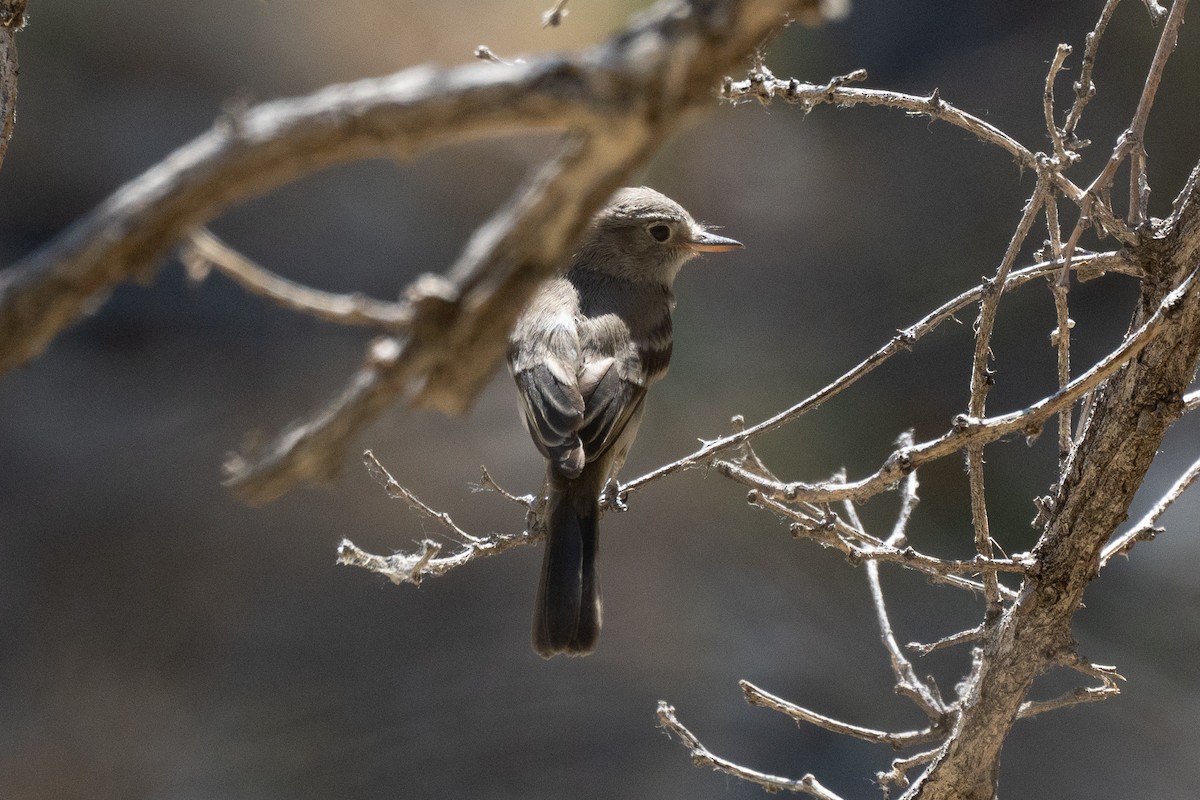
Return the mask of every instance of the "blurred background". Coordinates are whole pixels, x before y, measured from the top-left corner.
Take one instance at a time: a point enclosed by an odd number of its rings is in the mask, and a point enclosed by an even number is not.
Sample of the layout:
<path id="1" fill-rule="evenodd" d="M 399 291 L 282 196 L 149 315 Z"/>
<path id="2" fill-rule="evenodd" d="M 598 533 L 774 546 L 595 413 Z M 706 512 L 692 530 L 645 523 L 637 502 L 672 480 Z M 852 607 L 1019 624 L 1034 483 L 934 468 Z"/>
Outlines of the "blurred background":
<path id="1" fill-rule="evenodd" d="M 534 491 L 542 464 L 518 422 L 510 377 L 499 373 L 469 415 L 457 420 L 396 407 L 362 436 L 336 483 L 301 488 L 265 508 L 245 507 L 219 486 L 221 460 L 254 432 L 267 436 L 330 399 L 355 369 L 368 337 L 274 308 L 217 277 L 194 289 L 172 259 L 148 286 L 120 286 L 100 309 L 0 386 L 0 798 L 758 798 L 761 790 L 692 766 L 683 749 L 654 726 L 655 701 L 666 699 L 711 749 L 760 770 L 793 777 L 809 771 L 847 798 L 878 797 L 870 778 L 893 754 L 744 705 L 736 681 L 742 678 L 816 710 L 867 726 L 904 730 L 924 719 L 895 695 L 862 573 L 744 503 L 745 489 L 697 471 L 654 483 L 604 523 L 605 630 L 595 656 L 542 662 L 528 645 L 540 549 L 521 548 L 411 588 L 333 564 L 341 537 L 382 553 L 441 532 L 385 497 L 358 462 L 365 446 L 421 497 L 473 532 L 520 530 L 522 514 L 497 496 L 471 492 L 482 463 L 511 492 Z M 713 111 L 666 143 L 638 181 L 659 188 L 748 248 L 694 264 L 677 284 L 676 347 L 671 376 L 654 390 L 627 480 L 727 430 L 733 413 L 756 422 L 825 385 L 935 306 L 993 274 L 1035 180 L 999 151 L 945 125 L 887 110 L 714 105 Z M 213 0 L 38 0 L 19 43 L 22 69 L 16 133 L 0 175 L 0 263 L 13 263 L 212 123 L 228 104 L 296 94 L 421 63 L 462 64 L 482 42 L 502 56 L 586 47 L 621 27 L 644 3 L 572 3 L 562 28 L 539 27 L 551 0 L 433 4 L 395 0 Z M 1112 566 L 1091 588 L 1075 629 L 1084 654 L 1128 677 L 1120 698 L 1018 723 L 1005 749 L 1000 787 L 1004 797 L 1193 797 L 1200 774 L 1198 495 L 1194 490 L 1163 519 L 1169 533 Z M 415 274 L 448 266 L 472 231 L 553 145 L 547 137 L 513 137 L 445 148 L 404 164 L 376 160 L 330 170 L 228 211 L 212 228 L 268 268 L 317 287 L 392 298 Z M 1100 2 L 855 2 L 847 19 L 820 29 L 789 29 L 768 60 L 776 74 L 817 82 L 863 67 L 870 86 L 941 95 L 1038 149 L 1047 148 L 1040 93 L 1057 42 L 1077 45 L 1058 90 L 1063 109 Z M 785 479 L 817 480 L 844 466 L 854 478 L 875 469 L 904 429 L 933 438 L 967 405 L 971 310 L 830 403 L 758 444 L 763 458 Z M 1098 91 L 1079 132 L 1096 142 L 1073 176 L 1089 182 L 1132 113 L 1157 36 L 1140 2 L 1120 5 L 1096 67 Z M 1149 124 L 1151 213 L 1164 217 L 1196 158 L 1200 49 L 1195 21 L 1184 29 Z M 1053 299 L 1040 282 L 1005 297 L 994 343 L 997 382 L 988 409 L 1013 411 L 1054 388 Z M 1008 553 L 1033 545 L 1032 502 L 1055 478 L 1052 428 L 1029 447 L 1021 436 L 987 449 L 993 534 Z M 976 623 L 980 601 L 886 567 L 883 576 L 900 641 L 929 641 Z M 922 500 L 909 532 L 919 549 L 952 556 L 972 552 L 963 464 L 951 458 L 921 472 Z M 1076 375 L 1120 341 L 1137 291 L 1132 279 L 1112 275 L 1072 289 Z M 1131 515 L 1138 517 L 1197 455 L 1200 419 L 1185 419 L 1171 432 Z M 969 662 L 962 647 L 917 661 L 949 697 Z M 886 495 L 861 509 L 873 531 L 891 525 L 897 498 Z M 1074 676 L 1048 674 L 1034 693 L 1049 698 L 1077 684 Z"/>

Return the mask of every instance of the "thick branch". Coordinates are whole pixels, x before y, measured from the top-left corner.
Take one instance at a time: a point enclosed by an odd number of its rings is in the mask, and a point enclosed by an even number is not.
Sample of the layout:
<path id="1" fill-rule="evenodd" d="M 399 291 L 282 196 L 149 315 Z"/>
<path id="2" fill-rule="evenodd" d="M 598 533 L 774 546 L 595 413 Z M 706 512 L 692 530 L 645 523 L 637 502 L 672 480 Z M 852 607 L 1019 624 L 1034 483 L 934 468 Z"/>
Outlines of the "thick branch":
<path id="1" fill-rule="evenodd" d="M 1002 742 L 1019 714 L 1033 679 L 1071 647 L 1071 621 L 1080 604 L 1086 586 L 1099 570 L 1101 551 L 1126 514 L 1169 425 L 1182 413 L 1181 397 L 1194 376 L 1200 354 L 1200 298 L 1194 271 L 1200 249 L 1200 196 L 1193 185 L 1176 206 L 1181 210 L 1171 227 L 1131 253 L 1151 278 L 1145 282 L 1133 324 L 1139 328 L 1166 312 L 1162 325 L 1149 343 L 1099 390 L 1082 439 L 1069 460 L 1043 533 L 1033 553 L 1040 565 L 1027 578 L 1017 603 L 1004 615 L 994 635 L 984 643 L 979 668 L 946 749 L 905 797 L 965 800 L 992 800 Z"/>

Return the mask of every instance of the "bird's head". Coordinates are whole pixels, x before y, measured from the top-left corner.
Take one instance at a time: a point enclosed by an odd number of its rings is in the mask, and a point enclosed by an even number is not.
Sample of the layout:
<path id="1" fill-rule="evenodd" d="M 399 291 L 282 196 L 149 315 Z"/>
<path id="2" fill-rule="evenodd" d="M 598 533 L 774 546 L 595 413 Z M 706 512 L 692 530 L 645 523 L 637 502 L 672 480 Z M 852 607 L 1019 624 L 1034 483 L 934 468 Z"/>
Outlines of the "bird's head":
<path id="1" fill-rule="evenodd" d="M 698 254 L 706 252 L 721 252 L 744 248 L 740 242 L 713 233 L 700 224 L 679 204 L 653 189 L 638 187 L 621 189 L 593 219 L 584 241 L 574 259 L 573 267 L 603 272 L 628 280 L 651 281 L 670 285 L 683 265 Z"/>

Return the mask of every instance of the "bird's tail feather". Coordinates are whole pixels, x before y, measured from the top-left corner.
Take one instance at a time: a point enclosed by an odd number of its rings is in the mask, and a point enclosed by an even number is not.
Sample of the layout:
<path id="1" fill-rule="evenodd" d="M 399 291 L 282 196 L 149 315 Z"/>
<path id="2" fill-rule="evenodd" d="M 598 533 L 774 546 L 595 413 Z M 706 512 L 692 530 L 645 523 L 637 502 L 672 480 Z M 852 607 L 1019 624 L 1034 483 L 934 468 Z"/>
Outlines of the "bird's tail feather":
<path id="1" fill-rule="evenodd" d="M 552 481 L 548 502 L 546 547 L 534 614 L 533 647 L 545 659 L 557 654 L 584 655 L 595 649 L 600 630 L 602 611 L 597 567 L 599 510 L 596 491 L 592 491 L 589 481 Z"/>

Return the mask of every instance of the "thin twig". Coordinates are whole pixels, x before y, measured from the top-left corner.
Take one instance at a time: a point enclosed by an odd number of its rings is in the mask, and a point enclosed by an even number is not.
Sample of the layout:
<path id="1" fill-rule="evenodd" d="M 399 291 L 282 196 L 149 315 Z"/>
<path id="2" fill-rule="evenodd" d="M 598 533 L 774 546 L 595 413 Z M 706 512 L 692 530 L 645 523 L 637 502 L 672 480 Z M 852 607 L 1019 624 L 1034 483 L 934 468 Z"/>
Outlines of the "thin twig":
<path id="1" fill-rule="evenodd" d="M 1050 194 L 1046 172 L 1041 172 L 1036 187 L 1027 203 L 995 276 L 988 284 L 982 298 L 975 333 L 975 346 L 970 383 L 969 416 L 981 419 L 985 415 L 986 397 L 992 383 L 992 374 L 989 367 L 991 338 L 998 307 L 1008 275 L 1043 206 Z M 967 466 L 976 551 L 990 561 L 993 553 L 986 502 L 983 466 L 983 443 L 967 446 Z M 984 573 L 983 578 L 987 603 L 986 621 L 997 620 L 1002 610 L 998 582 L 995 573 Z"/>
<path id="2" fill-rule="evenodd" d="M 1078 81 L 1074 85 L 1076 98 L 1066 117 L 1062 130 L 1068 147 L 1073 150 L 1081 149 L 1090 143 L 1086 140 L 1079 139 L 1076 130 L 1085 106 L 1096 95 L 1096 88 L 1091 79 L 1101 39 L 1120 0 L 1107 0 L 1093 29 L 1085 38 L 1085 47 Z"/>
<path id="3" fill-rule="evenodd" d="M 1150 111 L 1160 84 L 1167 60 L 1177 45 L 1179 31 L 1187 5 L 1187 0 L 1174 0 L 1159 40 L 1139 101 L 1126 135 L 1132 142 L 1133 161 L 1131 161 L 1129 222 L 1134 228 L 1146 222 L 1145 208 L 1149 193 L 1145 170 L 1146 152 L 1144 146 L 1144 135 Z"/>
<path id="4" fill-rule="evenodd" d="M 401 500 L 411 509 L 422 515 L 439 523 L 454 535 L 467 542 L 478 542 L 478 538 L 468 533 L 455 524 L 448 513 L 436 511 L 418 498 L 413 492 L 399 483 L 396 479 L 379 461 L 372 451 L 368 450 L 363 453 L 363 461 L 369 473 L 391 498 Z"/>
<path id="5" fill-rule="evenodd" d="M 1107 684 L 1097 687 L 1085 687 L 1077 688 L 1054 699 L 1042 701 L 1026 701 L 1022 703 L 1017 714 L 1017 719 L 1028 719 L 1047 712 L 1082 704 L 1105 700 L 1120 694 L 1120 688 L 1114 684 Z"/>
<path id="6" fill-rule="evenodd" d="M 1048 134 L 1053 146 L 1055 157 L 1060 165 L 1064 167 L 1073 163 L 1078 157 L 1073 151 L 1069 151 L 1064 142 L 1063 133 L 1056 125 L 1054 121 L 1054 87 L 1055 81 L 1064 64 L 1065 60 L 1072 52 L 1072 48 L 1066 44 L 1059 44 L 1047 75 L 1043 97 L 1043 112 Z"/>
<path id="7" fill-rule="evenodd" d="M 865 569 L 880 632 L 880 637 L 888 653 L 892 669 L 897 682 L 896 687 L 897 692 L 909 698 L 932 720 L 939 720 L 945 715 L 946 709 L 940 699 L 940 693 L 918 678 L 911 664 L 899 646 L 892 629 L 880 581 L 878 562 L 873 560 L 867 563 Z"/>
<path id="8" fill-rule="evenodd" d="M 876 780 L 879 785 L 885 787 L 892 785 L 902 788 L 907 788 L 910 784 L 906 773 L 917 767 L 934 761 L 941 754 L 941 749 L 939 748 L 905 757 L 894 759 L 888 772 L 880 772 L 876 774 Z"/>
<path id="9" fill-rule="evenodd" d="M 942 720 L 946 712 L 936 688 L 920 680 L 897 642 L 891 624 L 880 580 L 878 560 L 868 560 L 865 570 L 882 642 L 887 652 L 896 682 L 896 690 L 914 702 L 934 722 Z M 906 523 L 917 502 L 918 482 L 915 469 L 908 475 L 903 483 L 903 497 L 899 516 Z M 895 546 L 905 541 L 905 526 L 898 522 L 886 542 L 884 546 Z M 852 502 L 847 498 L 843 503 L 844 510 L 853 525 L 862 530 L 863 525 Z M 896 443 L 900 447 L 912 446 L 914 439 L 911 432 L 904 432 Z"/>
<path id="10" fill-rule="evenodd" d="M 858 726 L 828 717 L 778 697 L 745 680 L 740 680 L 739 685 L 750 705 L 769 709 L 781 713 L 799 723 L 808 723 L 828 731 L 873 743 L 887 745 L 897 750 L 941 740 L 946 732 L 933 727 L 922 730 L 893 733 Z"/>
<path id="11" fill-rule="evenodd" d="M 473 488 L 479 491 L 489 491 L 497 493 L 511 502 L 523 506 L 528 510 L 532 510 L 538 498 L 533 495 L 516 495 L 505 489 L 496 482 L 486 467 L 481 465 L 481 473 L 480 482 Z"/>
<path id="12" fill-rule="evenodd" d="M 1070 286 L 1070 272 L 1065 266 L 1064 260 L 1064 267 L 1050 283 L 1056 316 L 1056 327 L 1051 336 L 1051 342 L 1056 350 L 1058 375 L 1058 385 L 1060 390 L 1070 382 L 1070 335 L 1074 322 L 1070 319 L 1068 297 Z M 1057 260 L 1062 259 L 1063 250 L 1056 198 L 1050 197 L 1045 205 L 1046 219 L 1052 257 Z M 1067 406 L 1059 415 L 1058 447 L 1060 472 L 1064 469 L 1072 448 L 1072 406 Z"/>
<path id="13" fill-rule="evenodd" d="M 1100 560 L 1101 569 L 1113 558 L 1118 555 L 1127 555 L 1137 542 L 1152 540 L 1165 529 L 1157 526 L 1158 520 L 1183 493 L 1200 478 L 1200 459 L 1197 459 L 1176 481 L 1170 488 L 1138 522 L 1127 532 L 1119 536 L 1102 550 Z"/>
<path id="14" fill-rule="evenodd" d="M 705 747 L 694 734 L 679 722 L 674 707 L 661 700 L 657 708 L 658 725 L 669 733 L 675 735 L 689 752 L 694 765 L 702 767 L 706 766 L 723 773 L 760 786 L 768 792 L 788 791 L 793 793 L 806 794 L 819 800 L 841 800 L 839 796 L 822 786 L 812 774 L 806 774 L 797 779 L 774 776 L 744 767 L 714 754 Z"/>
<path id="15" fill-rule="evenodd" d="M 980 640 L 984 634 L 983 626 L 979 625 L 970 629 L 959 632 L 942 638 L 930 643 L 924 643 L 910 642 L 905 646 L 923 657 L 937 650 L 956 645 Z"/>
<path id="16" fill-rule="evenodd" d="M 193 231 L 180 249 L 179 256 L 193 282 L 203 281 L 212 269 L 216 269 L 252 293 L 266 297 L 282 306 L 326 321 L 340 324 L 372 327 L 386 332 L 401 333 L 409 330 L 414 316 L 412 304 L 378 301 L 359 294 L 343 295 L 320 291 L 280 277 L 238 252 L 205 228 L 199 228 Z"/>
<path id="17" fill-rule="evenodd" d="M 917 491 L 920 486 L 914 469 L 906 478 L 901 487 L 901 506 L 892 530 L 884 544 L 892 546 L 903 546 L 907 541 L 907 527 L 912 515 L 920 501 Z M 909 430 L 904 433 L 898 438 L 897 445 L 901 447 L 913 445 L 915 441 L 913 431 Z"/>

